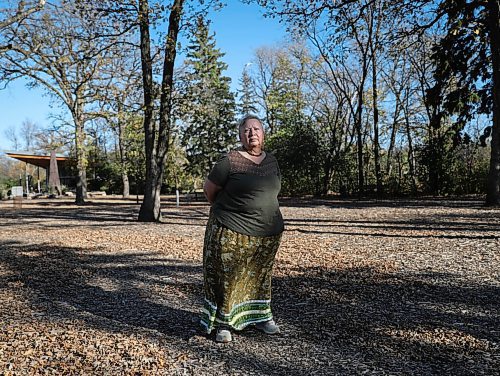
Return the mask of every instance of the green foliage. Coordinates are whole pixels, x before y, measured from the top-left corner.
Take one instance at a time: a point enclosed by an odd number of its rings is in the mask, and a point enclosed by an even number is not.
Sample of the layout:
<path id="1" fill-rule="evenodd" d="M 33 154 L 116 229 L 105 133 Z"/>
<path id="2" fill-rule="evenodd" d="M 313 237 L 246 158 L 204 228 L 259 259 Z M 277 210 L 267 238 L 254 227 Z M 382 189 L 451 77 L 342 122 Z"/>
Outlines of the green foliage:
<path id="1" fill-rule="evenodd" d="M 428 137 L 425 143 L 416 148 L 416 152 L 418 165 L 417 174 L 419 180 L 422 184 L 424 193 L 437 195 L 446 193 L 448 190 L 448 184 L 450 181 L 450 168 L 453 158 L 453 147 L 452 136 L 448 133 L 432 137 Z"/>
<path id="2" fill-rule="evenodd" d="M 10 177 L 0 174 L 0 200 L 8 198 L 7 197 L 7 193 L 10 188 L 18 183 L 16 180 Z"/>
<path id="3" fill-rule="evenodd" d="M 121 192 L 122 186 L 122 182 L 119 168 L 118 168 L 117 164 L 111 163 L 101 155 L 94 159 L 94 155 L 90 154 L 90 162 L 87 169 L 88 179 L 88 191 L 104 191 L 110 194 L 117 194 Z"/>
<path id="4" fill-rule="evenodd" d="M 127 174 L 129 178 L 130 188 L 130 193 L 139 194 L 143 194 L 143 182 L 145 178 L 146 165 L 146 161 L 144 144 L 143 123 L 142 125 L 143 118 L 138 116 L 129 117 L 124 128 L 123 142 L 124 154 L 123 163 L 120 168 L 120 172 L 123 172 Z M 118 158 L 116 163 L 120 163 Z"/>
<path id="5" fill-rule="evenodd" d="M 350 195 L 358 190 L 357 175 L 357 171 L 356 154 L 354 149 L 347 149 L 339 152 L 333 159 L 333 166 L 332 166 L 334 173 L 332 181 L 328 184 L 326 193 L 330 190 L 332 192 L 338 193 L 342 196 Z"/>
<path id="6" fill-rule="evenodd" d="M 24 165 L 24 163 L 18 162 L 4 155 L 0 154 L 0 199 L 3 199 L 7 198 L 7 193 L 12 186 L 16 186 L 20 184 L 20 176 L 24 171 L 24 166 L 20 167 L 19 165 Z"/>
<path id="7" fill-rule="evenodd" d="M 465 134 L 462 138 L 462 142 L 456 146 L 453 135 L 449 133 L 440 137 L 436 137 L 432 142 L 427 142 L 417 149 L 417 155 L 418 167 L 417 174 L 422 185 L 422 192 L 437 195 L 445 195 L 476 194 L 485 193 L 490 149 L 481 147 L 479 140 L 472 140 L 469 135 Z"/>
<path id="8" fill-rule="evenodd" d="M 447 15 L 447 34 L 434 46 L 432 58 L 435 64 L 434 72 L 435 84 L 428 92 L 428 102 L 441 109 L 433 116 L 441 118 L 447 115 L 458 115 L 458 119 L 454 126 L 456 133 L 460 132 L 466 124 L 478 113 L 492 113 L 492 82 L 491 57 L 488 39 L 487 15 L 483 1 L 442 1 L 439 9 Z"/>
<path id="9" fill-rule="evenodd" d="M 225 55 L 215 47 L 214 35 L 209 34 L 209 25 L 200 16 L 197 21 L 197 28 L 188 47 L 187 58 L 185 62 L 185 72 L 180 76 L 181 83 L 179 88 L 180 96 L 179 114 L 182 124 L 182 131 L 181 143 L 186 149 L 186 155 L 189 162 L 187 169 L 194 176 L 200 177 L 205 176 L 215 161 L 235 143 L 237 131 L 234 120 L 235 116 L 235 100 L 234 95 L 230 90 L 230 78 L 222 75 L 223 71 L 227 69 L 227 65 L 220 59 Z"/>
<path id="10" fill-rule="evenodd" d="M 258 113 L 257 106 L 257 101 L 255 95 L 254 83 L 252 79 L 247 71 L 245 66 L 239 82 L 240 86 L 238 108 L 240 115 L 245 116 L 249 114 L 254 114 Z"/>
<path id="11" fill-rule="evenodd" d="M 311 123 L 301 118 L 290 119 L 275 133 L 269 136 L 266 140 L 266 149 L 272 152 L 277 159 L 280 167 L 282 178 L 282 195 L 304 195 L 313 193 L 317 194 L 320 192 L 322 173 L 322 157 L 321 148 L 317 133 L 313 128 Z"/>
<path id="12" fill-rule="evenodd" d="M 456 195 L 469 194 L 481 194 L 485 192 L 487 181 L 487 174 L 489 166 L 490 149 L 486 148 L 480 147 L 477 142 L 464 143 L 457 147 L 451 168 L 450 192 Z"/>
<path id="13" fill-rule="evenodd" d="M 185 150 L 180 145 L 177 139 L 173 139 L 169 147 L 169 151 L 167 155 L 167 163 L 164 180 L 165 184 L 164 187 L 166 192 L 170 193 L 174 193 L 177 188 L 182 192 L 187 192 L 192 191 L 195 187 L 198 188 L 202 186 L 203 182 L 202 178 L 194 176 L 188 171 L 187 167 L 189 164 Z"/>

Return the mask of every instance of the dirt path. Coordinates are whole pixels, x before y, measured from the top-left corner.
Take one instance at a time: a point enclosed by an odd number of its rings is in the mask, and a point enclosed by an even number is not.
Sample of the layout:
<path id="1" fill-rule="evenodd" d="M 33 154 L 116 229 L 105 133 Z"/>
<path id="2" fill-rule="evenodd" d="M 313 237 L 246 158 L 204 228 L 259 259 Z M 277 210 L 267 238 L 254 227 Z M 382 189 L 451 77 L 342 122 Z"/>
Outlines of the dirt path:
<path id="1" fill-rule="evenodd" d="M 480 201 L 409 200 L 389 201 L 284 201 L 282 209 L 287 227 L 276 264 L 273 292 L 273 307 L 275 318 L 282 328 L 282 335 L 269 337 L 250 328 L 235 336 L 232 343 L 222 346 L 198 332 L 197 317 L 202 295 L 201 247 L 208 206 L 201 203 L 184 204 L 178 209 L 169 201 L 163 207 L 164 224 L 144 224 L 136 222 L 138 207 L 132 201 L 95 199 L 85 207 L 76 207 L 68 200 L 25 201 L 22 208 L 13 208 L 12 202 L 0 202 L 0 375 L 56 374 L 115 375 L 404 375 L 499 375 L 500 364 L 500 210 L 483 208 Z"/>

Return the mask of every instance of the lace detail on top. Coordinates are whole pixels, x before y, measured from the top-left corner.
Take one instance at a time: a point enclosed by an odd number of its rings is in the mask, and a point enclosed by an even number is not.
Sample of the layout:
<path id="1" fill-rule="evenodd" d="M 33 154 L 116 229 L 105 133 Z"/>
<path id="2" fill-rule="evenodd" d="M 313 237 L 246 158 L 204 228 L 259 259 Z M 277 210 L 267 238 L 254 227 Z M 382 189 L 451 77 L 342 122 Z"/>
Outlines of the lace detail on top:
<path id="1" fill-rule="evenodd" d="M 230 173 L 241 173 L 254 175 L 258 176 L 262 176 L 279 175 L 279 170 L 277 162 L 274 156 L 270 154 L 266 153 L 266 156 L 263 161 L 259 164 L 257 164 L 241 155 L 238 151 L 229 151 L 228 156 L 230 163 Z"/>

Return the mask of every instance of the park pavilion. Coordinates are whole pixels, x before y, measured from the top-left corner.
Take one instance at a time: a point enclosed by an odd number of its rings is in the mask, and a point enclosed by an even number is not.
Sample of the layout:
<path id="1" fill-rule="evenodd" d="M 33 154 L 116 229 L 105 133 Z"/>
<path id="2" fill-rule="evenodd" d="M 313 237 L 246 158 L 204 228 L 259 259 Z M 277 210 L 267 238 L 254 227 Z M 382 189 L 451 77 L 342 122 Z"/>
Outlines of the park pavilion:
<path id="1" fill-rule="evenodd" d="M 20 177 L 20 183 L 24 188 L 25 192 L 29 192 L 25 187 L 33 187 L 35 182 L 33 179 L 37 179 L 36 186 L 39 194 L 43 190 L 47 191 L 49 186 L 49 180 L 51 169 L 51 155 L 43 154 L 34 152 L 18 151 L 5 151 L 4 153 L 9 157 L 25 163 L 24 174 L 24 178 Z M 56 167 L 58 178 L 60 175 L 60 184 L 61 184 L 67 187 L 74 187 L 74 178 L 71 176 L 67 176 L 69 157 L 59 154 L 55 154 L 53 164 L 56 163 Z M 46 171 L 45 176 L 45 185 L 42 189 L 40 178 L 40 167 Z M 36 176 L 30 175 L 28 172 L 28 165 L 36 166 Z"/>

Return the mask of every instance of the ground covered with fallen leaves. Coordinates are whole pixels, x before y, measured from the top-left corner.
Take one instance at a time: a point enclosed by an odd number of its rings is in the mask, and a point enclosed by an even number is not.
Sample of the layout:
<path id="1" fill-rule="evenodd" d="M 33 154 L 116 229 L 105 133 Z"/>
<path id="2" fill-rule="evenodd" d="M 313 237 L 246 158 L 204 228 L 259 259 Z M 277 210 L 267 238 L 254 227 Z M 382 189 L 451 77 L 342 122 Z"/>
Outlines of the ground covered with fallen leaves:
<path id="1" fill-rule="evenodd" d="M 276 336 L 267 336 L 251 328 L 235 335 L 232 343 L 219 345 L 199 331 L 197 317 L 202 299 L 201 248 L 209 206 L 199 202 L 183 202 L 178 209 L 168 197 L 163 204 L 163 224 L 137 223 L 138 205 L 133 200 L 93 199 L 85 206 L 75 207 L 69 199 L 24 201 L 20 209 L 10 201 L 0 202 L 0 375 L 336 375 L 500 375 L 500 210 L 484 208 L 480 199 L 439 199 L 368 201 L 346 200 L 283 200 L 282 211 L 286 220 L 286 229 L 276 262 L 273 283 L 273 313 L 283 332 Z"/>

